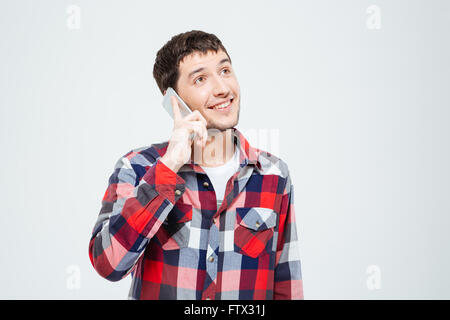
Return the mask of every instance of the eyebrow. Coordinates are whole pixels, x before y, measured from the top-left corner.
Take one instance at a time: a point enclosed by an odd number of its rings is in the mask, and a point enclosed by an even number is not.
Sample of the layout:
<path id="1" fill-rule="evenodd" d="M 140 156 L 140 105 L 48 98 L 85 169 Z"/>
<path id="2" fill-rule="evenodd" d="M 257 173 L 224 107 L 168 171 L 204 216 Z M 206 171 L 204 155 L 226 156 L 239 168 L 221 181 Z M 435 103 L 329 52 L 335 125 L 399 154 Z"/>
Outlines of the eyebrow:
<path id="1" fill-rule="evenodd" d="M 204 67 L 200 67 L 202 68 L 199 68 L 189 73 L 188 78 L 190 78 L 195 74 L 200 72 L 204 70 Z M 231 61 L 227 58 L 225 58 L 221 60 L 218 64 L 218 66 L 226 62 L 229 62 L 231 65 Z"/>

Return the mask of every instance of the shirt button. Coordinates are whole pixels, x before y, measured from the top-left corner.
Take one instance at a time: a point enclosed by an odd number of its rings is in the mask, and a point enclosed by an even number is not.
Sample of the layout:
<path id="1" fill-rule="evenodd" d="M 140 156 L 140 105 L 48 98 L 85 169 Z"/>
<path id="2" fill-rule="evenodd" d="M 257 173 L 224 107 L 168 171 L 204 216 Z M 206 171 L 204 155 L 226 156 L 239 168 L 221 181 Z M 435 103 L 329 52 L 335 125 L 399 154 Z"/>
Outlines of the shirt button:
<path id="1" fill-rule="evenodd" d="M 209 183 L 205 181 L 203 184 L 203 185 L 206 189 L 209 185 Z"/>
<path id="2" fill-rule="evenodd" d="M 261 224 L 260 224 L 259 220 L 258 222 L 257 220 L 255 224 L 257 228 L 259 228 Z"/>
<path id="3" fill-rule="evenodd" d="M 209 262 L 213 262 L 214 261 L 214 257 L 212 256 L 211 256 L 208 258 Z"/>
<path id="4" fill-rule="evenodd" d="M 180 194 L 181 196 L 181 191 L 177 189 L 176 191 L 175 189 L 175 195 L 179 196 Z"/>

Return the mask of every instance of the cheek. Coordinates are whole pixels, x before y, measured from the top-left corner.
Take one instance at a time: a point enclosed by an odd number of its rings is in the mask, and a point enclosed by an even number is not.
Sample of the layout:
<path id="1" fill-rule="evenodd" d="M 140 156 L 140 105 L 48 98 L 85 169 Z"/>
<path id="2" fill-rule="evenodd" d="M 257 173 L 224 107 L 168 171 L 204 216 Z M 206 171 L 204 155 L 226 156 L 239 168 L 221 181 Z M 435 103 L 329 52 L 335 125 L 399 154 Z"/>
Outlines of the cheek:
<path id="1" fill-rule="evenodd" d="M 202 106 L 206 105 L 207 101 L 208 103 L 208 98 L 210 94 L 210 89 L 205 86 L 204 87 L 206 88 L 202 88 L 198 90 L 197 95 L 198 99 Z"/>
<path id="2" fill-rule="evenodd" d="M 187 97 L 185 101 L 192 109 L 192 110 L 201 109 L 206 105 L 208 96 L 206 90 L 202 90 L 198 89 L 200 90 L 194 90 L 188 91 L 184 93 L 186 97 Z"/>
<path id="3" fill-rule="evenodd" d="M 200 109 L 205 107 L 206 106 L 208 102 L 209 90 L 205 88 L 200 88 L 194 92 L 192 92 L 192 95 L 195 107 Z"/>
<path id="4" fill-rule="evenodd" d="M 239 96 L 240 96 L 240 89 L 239 84 L 236 78 L 232 78 L 234 79 L 230 79 L 229 86 L 232 91 Z"/>

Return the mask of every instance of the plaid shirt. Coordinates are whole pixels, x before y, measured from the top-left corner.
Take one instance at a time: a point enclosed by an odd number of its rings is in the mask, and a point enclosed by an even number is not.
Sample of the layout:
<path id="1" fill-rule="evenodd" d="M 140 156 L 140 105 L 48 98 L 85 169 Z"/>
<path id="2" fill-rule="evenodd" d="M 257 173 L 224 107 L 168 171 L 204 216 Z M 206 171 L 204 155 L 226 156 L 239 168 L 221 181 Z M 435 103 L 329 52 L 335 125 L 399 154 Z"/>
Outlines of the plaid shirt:
<path id="1" fill-rule="evenodd" d="M 118 281 L 131 273 L 133 277 L 128 299 L 224 299 L 228 300 L 303 299 L 303 289 L 298 241 L 295 221 L 293 188 L 287 165 L 281 160 L 267 152 L 251 147 L 246 139 L 237 129 L 233 128 L 233 137 L 239 152 L 240 168 L 228 181 L 223 201 L 217 201 L 211 182 L 201 167 L 192 162 L 185 164 L 176 174 L 158 159 L 166 152 L 168 142 L 153 145 L 132 150 L 119 159 L 111 176 L 89 244 L 89 254 L 92 265 L 101 276 L 112 281 Z"/>

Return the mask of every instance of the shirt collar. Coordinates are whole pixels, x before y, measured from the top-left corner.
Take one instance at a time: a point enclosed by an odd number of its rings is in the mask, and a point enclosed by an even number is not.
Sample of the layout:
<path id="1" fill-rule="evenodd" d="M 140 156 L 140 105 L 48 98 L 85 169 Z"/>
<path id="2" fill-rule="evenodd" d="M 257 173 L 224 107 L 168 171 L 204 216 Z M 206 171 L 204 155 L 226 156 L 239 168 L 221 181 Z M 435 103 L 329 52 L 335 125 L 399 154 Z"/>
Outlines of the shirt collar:
<path id="1" fill-rule="evenodd" d="M 248 141 L 244 136 L 237 128 L 233 127 L 232 130 L 232 135 L 234 139 L 234 144 L 238 149 L 240 168 L 242 168 L 248 165 L 253 165 L 260 169 L 261 169 L 261 165 L 258 159 L 260 150 L 251 146 Z M 191 161 L 187 163 L 180 168 L 179 172 L 192 171 L 199 173 L 205 173 L 203 169 L 197 164 L 193 160 L 189 160 Z"/>
<path id="2" fill-rule="evenodd" d="M 239 150 L 239 157 L 240 167 L 244 167 L 246 165 L 255 165 L 259 168 L 261 166 L 258 159 L 259 157 L 259 150 L 251 146 L 248 141 L 240 131 L 236 128 L 232 128 L 232 133 L 235 139 L 236 146 Z"/>

